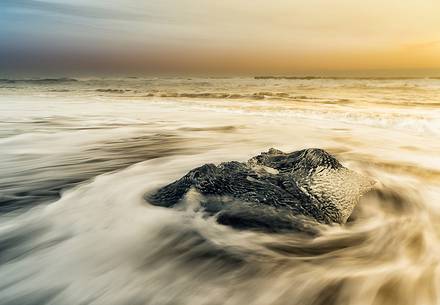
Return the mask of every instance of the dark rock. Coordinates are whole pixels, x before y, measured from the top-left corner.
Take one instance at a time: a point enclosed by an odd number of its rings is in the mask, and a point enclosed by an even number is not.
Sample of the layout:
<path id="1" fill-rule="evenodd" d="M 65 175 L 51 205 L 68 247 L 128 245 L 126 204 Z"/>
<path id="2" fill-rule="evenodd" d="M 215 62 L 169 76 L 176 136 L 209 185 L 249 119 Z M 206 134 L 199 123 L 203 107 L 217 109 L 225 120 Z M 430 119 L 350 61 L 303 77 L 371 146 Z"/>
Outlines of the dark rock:
<path id="1" fill-rule="evenodd" d="M 317 222 L 326 224 L 335 223 L 345 223 L 358 201 L 360 196 L 372 188 L 374 182 L 342 166 L 337 159 L 322 149 L 307 149 L 289 153 L 284 153 L 274 148 L 243 163 L 234 161 L 223 163 L 219 165 L 207 164 L 192 170 L 180 179 L 145 196 L 146 200 L 154 205 L 172 207 L 178 204 L 191 189 L 202 195 L 201 205 L 206 213 L 210 215 L 216 215 L 218 222 L 238 228 L 255 228 L 267 231 L 298 230 L 304 231 L 310 222 Z"/>

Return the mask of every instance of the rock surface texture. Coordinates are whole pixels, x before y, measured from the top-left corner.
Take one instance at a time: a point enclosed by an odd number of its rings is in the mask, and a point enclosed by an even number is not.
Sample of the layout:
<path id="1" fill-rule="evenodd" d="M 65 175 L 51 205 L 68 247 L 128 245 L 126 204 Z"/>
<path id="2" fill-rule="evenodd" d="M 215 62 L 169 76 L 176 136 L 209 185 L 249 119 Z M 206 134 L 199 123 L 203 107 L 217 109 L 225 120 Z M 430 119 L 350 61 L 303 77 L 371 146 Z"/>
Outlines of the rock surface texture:
<path id="1" fill-rule="evenodd" d="M 216 215 L 219 223 L 239 228 L 252 228 L 272 231 L 289 230 L 303 230 L 307 223 L 317 222 L 326 224 L 337 223 L 341 224 L 346 222 L 359 200 L 360 196 L 371 189 L 374 183 L 371 179 L 364 177 L 342 166 L 337 159 L 324 150 L 318 149 L 308 149 L 287 153 L 274 149 L 270 150 L 252 158 L 246 162 L 231 161 L 219 165 L 207 164 L 192 170 L 180 179 L 159 189 L 155 192 L 145 195 L 146 200 L 153 205 L 172 207 L 182 202 L 189 192 L 195 192 L 201 195 L 200 203 L 203 211 L 209 215 Z"/>

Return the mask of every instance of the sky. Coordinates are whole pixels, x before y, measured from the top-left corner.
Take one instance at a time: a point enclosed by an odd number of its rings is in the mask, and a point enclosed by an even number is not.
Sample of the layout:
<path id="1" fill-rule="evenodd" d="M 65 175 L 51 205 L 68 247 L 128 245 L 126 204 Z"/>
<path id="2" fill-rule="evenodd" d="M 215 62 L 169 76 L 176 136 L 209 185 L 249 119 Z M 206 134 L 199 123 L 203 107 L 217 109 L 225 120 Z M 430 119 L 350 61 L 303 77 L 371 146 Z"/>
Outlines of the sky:
<path id="1" fill-rule="evenodd" d="M 9 0 L 0 0 L 0 74 L 14 73 L 33 74 L 119 74 L 190 73 L 229 74 L 278 74 L 283 75 L 363 73 L 368 74 L 380 73 L 401 74 L 440 75 L 440 0 L 434 0 L 220 0 Z"/>

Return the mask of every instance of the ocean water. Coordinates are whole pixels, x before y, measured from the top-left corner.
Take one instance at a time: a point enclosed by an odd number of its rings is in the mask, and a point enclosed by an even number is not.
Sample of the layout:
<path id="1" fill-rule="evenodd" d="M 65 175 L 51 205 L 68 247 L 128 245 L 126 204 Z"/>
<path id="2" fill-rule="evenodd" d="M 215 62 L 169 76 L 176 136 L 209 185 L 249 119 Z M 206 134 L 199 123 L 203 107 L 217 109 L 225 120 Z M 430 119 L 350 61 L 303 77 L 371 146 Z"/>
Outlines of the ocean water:
<path id="1" fill-rule="evenodd" d="M 268 78 L 97 78 L 93 79 L 0 79 L 0 304 L 131 304 L 173 305 L 224 304 L 326 304 L 440 304 L 440 79 L 380 79 L 302 78 L 294 79 Z M 323 148 L 334 154 L 344 165 L 377 181 L 377 189 L 363 197 L 346 225 L 319 226 L 319 235 L 312 237 L 297 233 L 271 234 L 252 231 L 241 231 L 220 225 L 192 210 L 180 211 L 153 206 L 143 200 L 143 194 L 179 178 L 189 170 L 208 162 L 215 163 L 232 160 L 243 161 L 272 147 L 288 152 L 309 147 Z"/>

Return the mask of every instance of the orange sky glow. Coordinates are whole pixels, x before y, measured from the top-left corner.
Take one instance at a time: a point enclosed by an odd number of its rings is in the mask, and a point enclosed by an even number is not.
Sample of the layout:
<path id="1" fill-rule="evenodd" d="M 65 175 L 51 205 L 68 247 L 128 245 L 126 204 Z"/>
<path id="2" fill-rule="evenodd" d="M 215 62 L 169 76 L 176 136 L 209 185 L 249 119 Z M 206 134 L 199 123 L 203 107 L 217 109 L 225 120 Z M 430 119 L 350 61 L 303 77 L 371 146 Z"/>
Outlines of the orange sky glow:
<path id="1" fill-rule="evenodd" d="M 243 74 L 249 73 L 276 74 L 339 73 L 346 71 L 370 72 L 367 71 L 393 71 L 397 74 L 401 71 L 440 71 L 440 1 L 436 0 L 380 0 L 361 1 L 357 0 L 288 0 L 269 1 L 257 0 L 234 0 L 213 1 L 191 0 L 164 0 L 160 1 L 120 0 L 99 1 L 95 0 L 23 0 L 19 1 L 5 0 L 0 3 L 0 67 L 5 71 L 95 73 L 220 73 Z"/>

